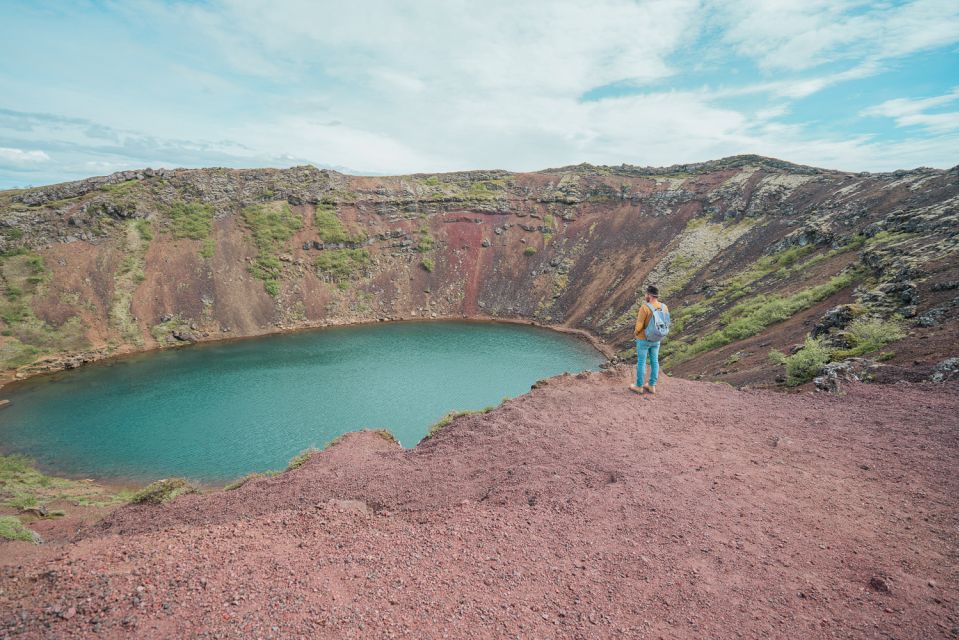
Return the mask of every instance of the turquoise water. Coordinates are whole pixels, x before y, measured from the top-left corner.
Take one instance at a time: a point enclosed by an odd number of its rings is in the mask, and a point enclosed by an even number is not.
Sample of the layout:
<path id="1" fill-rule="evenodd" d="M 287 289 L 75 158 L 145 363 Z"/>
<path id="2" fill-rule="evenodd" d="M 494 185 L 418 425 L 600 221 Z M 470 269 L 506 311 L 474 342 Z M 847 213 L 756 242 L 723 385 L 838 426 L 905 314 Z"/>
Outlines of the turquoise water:
<path id="1" fill-rule="evenodd" d="M 304 448 L 323 445 L 339 434 L 367 427 L 387 427 L 407 448 L 416 445 L 431 424 L 451 410 L 478 409 L 529 391 L 530 383 L 547 376 L 596 368 L 604 359 L 591 345 L 577 338 L 544 329 L 517 325 L 456 322 L 386 324 L 321 330 L 155 352 L 101 363 L 24 382 L 0 391 L 12 404 L 0 411 L 0 449 L 30 455 L 45 470 L 74 476 L 141 481 L 176 475 L 214 483 L 252 472 L 284 468 L 289 459 Z"/>

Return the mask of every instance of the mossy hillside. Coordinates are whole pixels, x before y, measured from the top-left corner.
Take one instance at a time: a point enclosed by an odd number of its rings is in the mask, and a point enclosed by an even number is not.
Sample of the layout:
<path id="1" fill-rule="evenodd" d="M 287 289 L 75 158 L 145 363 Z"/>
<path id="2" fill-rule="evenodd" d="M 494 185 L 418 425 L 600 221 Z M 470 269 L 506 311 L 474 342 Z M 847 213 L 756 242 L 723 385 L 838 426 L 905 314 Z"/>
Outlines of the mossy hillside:
<path id="1" fill-rule="evenodd" d="M 123 340 L 138 347 L 142 347 L 144 342 L 139 325 L 133 315 L 131 304 L 137 287 L 145 280 L 145 260 L 149 242 L 141 233 L 139 220 L 128 220 L 119 241 L 123 256 L 114 275 L 114 290 L 109 313 L 110 323 L 113 329 L 119 333 Z"/>
<path id="2" fill-rule="evenodd" d="M 173 333 L 178 331 L 183 332 L 188 331 L 190 323 L 177 313 L 173 317 L 166 321 L 158 323 L 152 326 L 150 330 L 151 334 L 156 341 L 162 344 L 171 343 L 170 339 Z M 186 343 L 174 340 L 173 344 L 184 344 Z"/>
<path id="3" fill-rule="evenodd" d="M 832 277 L 828 282 L 785 295 L 756 295 L 736 305 L 721 315 L 719 320 L 720 328 L 689 341 L 681 339 L 667 341 L 663 346 L 662 354 L 668 365 L 673 366 L 700 354 L 758 334 L 770 326 L 786 320 L 799 312 L 853 284 L 859 276 L 857 272 L 851 271 Z"/>
<path id="4" fill-rule="evenodd" d="M 336 210 L 333 205 L 321 203 L 316 208 L 314 215 L 314 223 L 317 233 L 322 241 L 327 244 L 337 244 L 341 243 L 358 244 L 365 242 L 368 236 L 364 231 L 350 232 L 336 214 Z"/>
<path id="5" fill-rule="evenodd" d="M 756 220 L 748 219 L 729 224 L 710 222 L 705 216 L 691 219 L 671 243 L 671 250 L 660 263 L 655 266 L 646 279 L 648 283 L 657 285 L 665 299 L 685 286 L 717 256 L 756 226 Z M 634 321 L 639 308 L 644 302 L 642 292 L 638 292 L 638 296 L 633 305 L 607 327 L 606 332 L 615 332 L 628 326 Z M 748 282 L 753 282 L 772 272 L 762 258 L 749 268 L 755 271 L 748 278 Z"/>
<path id="6" fill-rule="evenodd" d="M 314 265 L 319 275 L 343 288 L 348 288 L 350 281 L 364 271 L 373 262 L 369 251 L 365 249 L 334 249 L 322 251 L 314 261 Z"/>
<path id="7" fill-rule="evenodd" d="M 677 337 L 694 324 L 709 317 L 718 305 L 727 305 L 755 292 L 761 286 L 768 286 L 792 278 L 809 271 L 822 263 L 835 257 L 862 247 L 865 239 L 861 236 L 855 236 L 846 244 L 837 248 L 816 253 L 815 245 L 793 246 L 761 257 L 730 278 L 717 285 L 710 298 L 694 303 L 679 306 L 671 311 L 672 321 L 672 333 Z"/>
<path id="8" fill-rule="evenodd" d="M 18 367 L 31 362 L 42 354 L 83 351 L 89 346 L 83 321 L 78 317 L 72 317 L 58 327 L 39 319 L 33 311 L 32 300 L 45 292 L 51 276 L 41 256 L 25 250 L 19 250 L 0 257 L 0 335 L 0 367 L 7 369 Z"/>
<path id="9" fill-rule="evenodd" d="M 214 208 L 209 204 L 197 202 L 176 203 L 168 212 L 170 234 L 177 239 L 185 239 L 198 240 L 202 242 L 199 254 L 203 259 L 211 259 L 215 252 L 215 243 L 213 235 L 215 212 Z"/>
<path id="10" fill-rule="evenodd" d="M 787 386 L 795 386 L 808 382 L 818 375 L 827 364 L 848 358 L 874 354 L 887 345 L 907 336 L 899 321 L 865 316 L 853 320 L 848 327 L 838 333 L 837 337 L 850 346 L 844 348 L 834 347 L 826 337 L 807 337 L 802 347 L 792 355 L 787 355 L 775 350 L 770 353 L 770 361 L 785 367 Z M 879 354 L 879 360 L 888 359 L 890 354 Z"/>
<path id="11" fill-rule="evenodd" d="M 275 202 L 266 204 L 255 205 L 244 208 L 242 212 L 243 220 L 251 232 L 257 253 L 248 269 L 253 276 L 262 281 L 267 292 L 274 297 L 279 294 L 283 270 L 283 266 L 278 256 L 295 233 L 303 227 L 303 220 L 294 213 L 286 202 Z"/>

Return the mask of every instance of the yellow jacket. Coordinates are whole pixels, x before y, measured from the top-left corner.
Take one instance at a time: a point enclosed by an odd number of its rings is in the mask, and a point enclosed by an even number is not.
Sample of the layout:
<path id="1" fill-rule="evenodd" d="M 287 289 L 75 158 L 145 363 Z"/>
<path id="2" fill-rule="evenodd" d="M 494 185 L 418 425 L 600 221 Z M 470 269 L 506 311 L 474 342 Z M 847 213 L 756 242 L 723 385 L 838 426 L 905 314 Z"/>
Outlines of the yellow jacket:
<path id="1" fill-rule="evenodd" d="M 639 310 L 634 332 L 635 338 L 645 340 L 647 339 L 645 331 L 652 316 L 652 312 L 648 305 L 652 304 L 655 309 L 663 309 L 668 311 L 668 307 L 657 300 L 651 303 L 648 303 L 644 300 Z"/>

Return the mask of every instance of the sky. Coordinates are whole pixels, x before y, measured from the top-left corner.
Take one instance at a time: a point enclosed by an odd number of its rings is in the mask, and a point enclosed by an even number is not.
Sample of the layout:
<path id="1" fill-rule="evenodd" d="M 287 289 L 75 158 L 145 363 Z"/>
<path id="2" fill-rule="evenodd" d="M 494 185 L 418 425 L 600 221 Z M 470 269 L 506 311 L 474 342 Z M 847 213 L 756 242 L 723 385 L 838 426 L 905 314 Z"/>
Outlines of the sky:
<path id="1" fill-rule="evenodd" d="M 281 167 L 308 164 L 368 175 L 484 169 L 527 171 L 580 163 L 664 166 L 750 153 L 846 171 L 884 171 L 922 166 L 948 168 L 959 164 L 959 0 L 864 2 L 853 0 L 357 0 L 57 1 L 0 1 L 0 188 L 39 185 L 143 167 Z"/>

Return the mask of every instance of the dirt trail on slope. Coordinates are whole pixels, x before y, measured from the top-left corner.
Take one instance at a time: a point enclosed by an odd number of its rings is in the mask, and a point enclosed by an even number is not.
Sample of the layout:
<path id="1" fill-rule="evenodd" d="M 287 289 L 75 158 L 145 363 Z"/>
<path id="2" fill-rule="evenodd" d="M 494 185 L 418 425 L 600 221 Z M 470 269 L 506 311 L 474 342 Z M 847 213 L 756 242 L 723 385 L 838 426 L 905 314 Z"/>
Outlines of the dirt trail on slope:
<path id="1" fill-rule="evenodd" d="M 835 637 L 955 638 L 959 626 L 959 386 L 851 386 L 846 397 L 737 390 L 721 385 L 666 378 L 656 398 L 631 395 L 624 371 L 556 379 L 488 414 L 463 417 L 414 450 L 403 450 L 371 432 L 352 435 L 292 473 L 249 483 L 236 491 L 183 498 L 165 507 L 124 507 L 70 545 L 42 547 L 1 568 L 0 636 L 21 637 L 450 638 Z"/>

